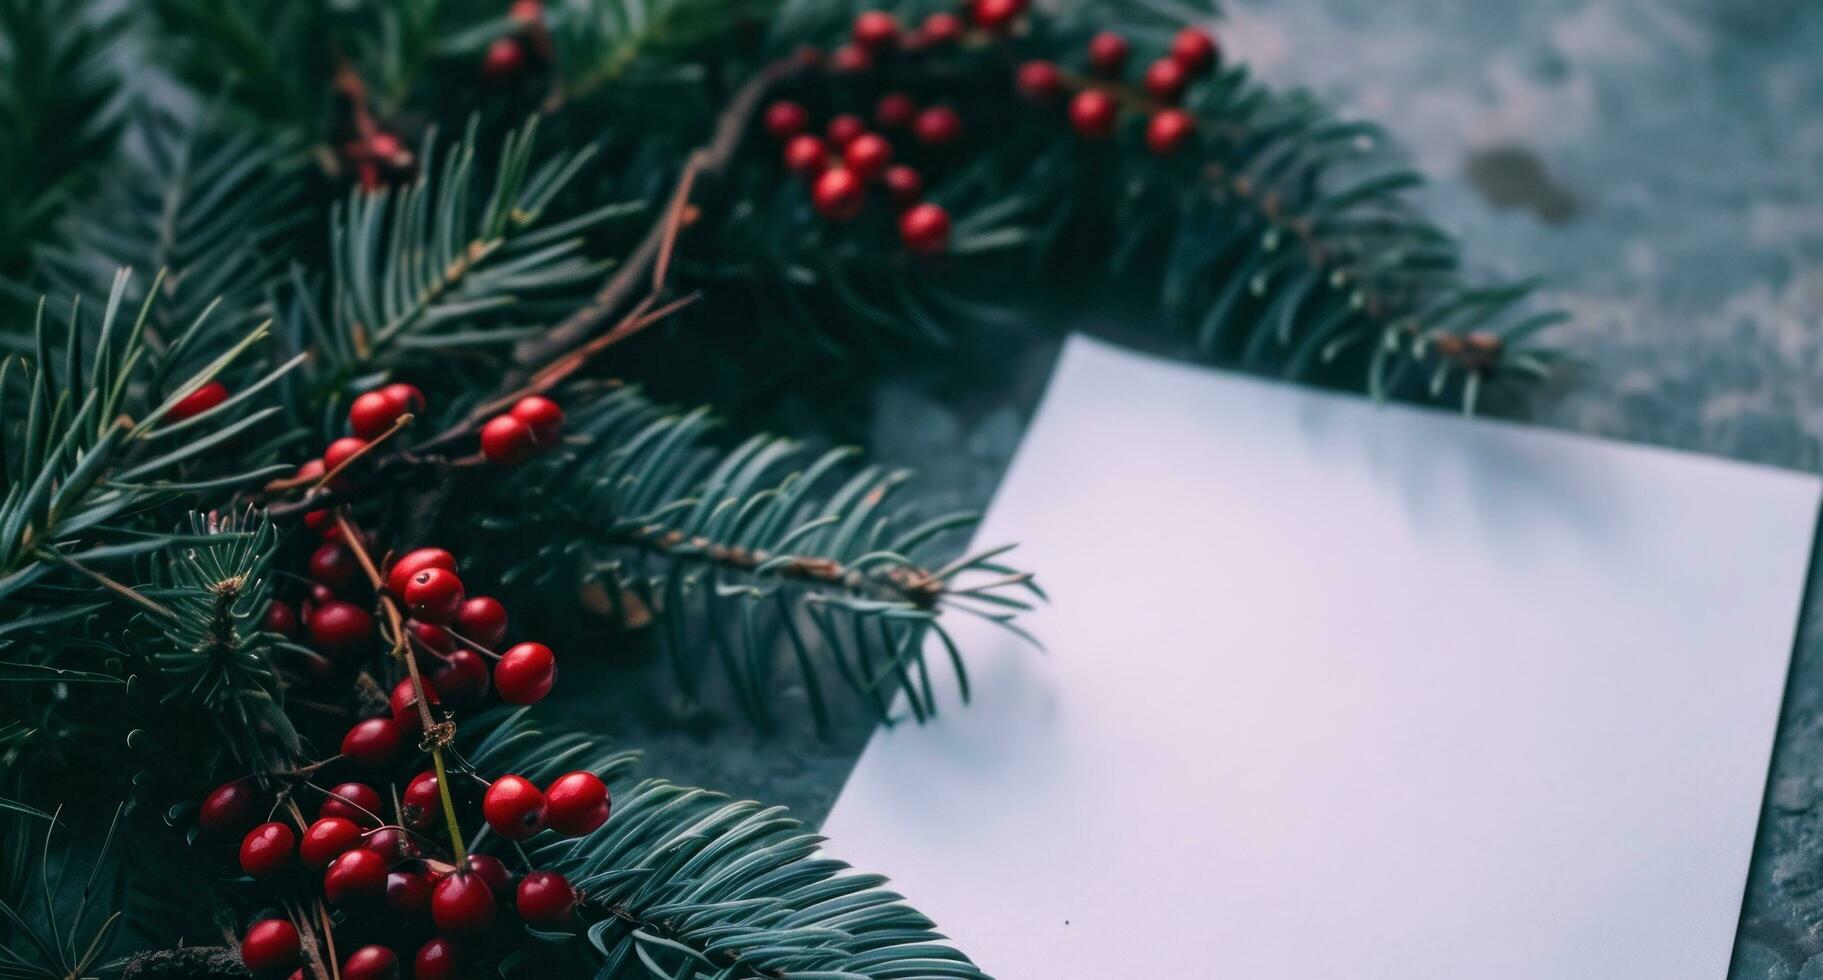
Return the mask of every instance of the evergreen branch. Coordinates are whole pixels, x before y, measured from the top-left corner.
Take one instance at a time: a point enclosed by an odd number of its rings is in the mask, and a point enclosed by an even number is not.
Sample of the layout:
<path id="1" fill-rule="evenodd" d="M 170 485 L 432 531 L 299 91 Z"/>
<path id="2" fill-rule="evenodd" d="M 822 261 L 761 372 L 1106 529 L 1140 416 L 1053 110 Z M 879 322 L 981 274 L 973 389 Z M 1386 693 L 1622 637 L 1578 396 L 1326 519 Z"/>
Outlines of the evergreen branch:
<path id="1" fill-rule="evenodd" d="M 631 976 L 643 968 L 656 978 L 814 977 L 847 980 L 884 977 L 985 979 L 986 975 L 947 943 L 928 919 L 883 888 L 884 877 L 854 873 L 844 863 L 820 855 L 820 840 L 780 808 L 735 801 L 718 794 L 651 779 L 635 787 L 604 826 L 581 840 L 555 842 L 536 849 L 534 859 L 559 869 L 585 893 L 584 906 L 599 918 L 582 933 L 602 961 L 599 976 Z"/>
<path id="2" fill-rule="evenodd" d="M 773 724 L 777 659 L 790 659 L 820 730 L 829 716 L 819 674 L 830 667 L 885 719 L 896 694 L 920 722 L 936 712 L 923 651 L 926 638 L 942 634 L 941 614 L 986 605 L 1004 625 L 1043 597 L 1028 575 L 998 565 L 999 550 L 938 566 L 922 562 L 975 519 L 973 514 L 954 514 L 919 524 L 886 508 L 909 474 L 873 466 L 852 467 L 852 450 L 834 450 L 812 457 L 791 440 L 758 435 L 727 451 L 707 442 L 715 424 L 705 410 L 671 415 L 631 388 L 615 388 L 574 414 L 577 430 L 608 452 L 567 457 L 511 490 L 514 509 L 490 522 L 495 528 L 542 527 L 541 533 L 518 536 L 552 542 L 529 554 L 521 568 L 576 568 L 612 596 L 630 595 L 660 615 L 665 643 L 681 686 L 692 695 L 700 690 L 698 651 L 714 650 L 744 709 L 760 724 Z M 966 690 L 966 674 L 958 657 L 953 660 Z"/>
<path id="3" fill-rule="evenodd" d="M 437 328 L 459 320 L 466 324 L 506 310 L 529 294 L 559 293 L 595 275 L 602 266 L 581 256 L 583 232 L 636 208 L 628 205 L 601 206 L 547 230 L 562 232 L 561 240 L 534 231 L 551 202 L 589 161 L 591 150 L 558 156 L 536 168 L 531 165 L 536 118 L 504 139 L 491 191 L 481 194 L 477 185 L 477 120 L 471 119 L 467 132 L 455 149 L 438 160 L 433 135 L 425 139 L 420 176 L 405 188 L 353 193 L 331 213 L 333 328 L 319 352 L 344 373 L 392 364 L 417 351 L 446 351 L 467 337 Z"/>
<path id="4" fill-rule="evenodd" d="M 245 132 L 228 132 L 214 107 L 190 122 L 150 109 L 136 119 L 132 131 L 143 147 L 88 200 L 69 214 L 62 227 L 66 244 L 39 250 L 39 271 L 49 293 L 98 305 L 109 297 L 120 268 L 160 274 L 143 285 L 131 280 L 119 301 L 134 307 L 153 299 L 145 331 L 161 378 L 181 368 L 190 356 L 208 357 L 246 332 L 285 261 L 288 237 L 301 223 L 298 180 L 283 170 L 283 146 Z M 180 349 L 167 349 L 193 324 L 209 324 Z M 224 307 L 226 316 L 210 318 L 205 315 L 214 306 Z"/>
<path id="5" fill-rule="evenodd" d="M 120 131 L 124 101 L 118 73 L 119 41 L 126 29 L 125 18 L 116 13 L 102 17 L 94 3 L 63 0 L 0 0 L 0 184 L 7 192 L 0 196 L 0 275 L 17 277 L 24 274 L 32 250 L 54 239 L 55 222 L 77 195 L 93 186 L 100 166 L 113 157 Z"/>

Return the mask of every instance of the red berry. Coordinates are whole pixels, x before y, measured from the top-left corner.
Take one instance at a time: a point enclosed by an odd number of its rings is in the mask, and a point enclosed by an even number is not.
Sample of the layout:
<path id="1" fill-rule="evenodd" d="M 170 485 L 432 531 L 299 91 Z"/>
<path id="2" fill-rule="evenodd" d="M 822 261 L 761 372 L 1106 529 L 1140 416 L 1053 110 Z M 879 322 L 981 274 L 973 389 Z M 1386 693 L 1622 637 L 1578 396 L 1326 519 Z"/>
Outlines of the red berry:
<path id="1" fill-rule="evenodd" d="M 852 36 L 855 44 L 868 50 L 878 50 L 894 45 L 898 39 L 899 26 L 895 17 L 887 12 L 870 10 L 859 13 L 853 23 Z"/>
<path id="2" fill-rule="evenodd" d="M 504 863 L 490 855 L 470 853 L 467 859 L 466 866 L 469 872 L 479 876 L 496 896 L 503 894 L 507 891 L 511 881 L 511 875 Z"/>
<path id="3" fill-rule="evenodd" d="M 341 972 L 342 980 L 396 980 L 399 976 L 399 965 L 397 957 L 390 949 L 377 945 L 368 945 L 355 951 L 342 963 Z"/>
<path id="4" fill-rule="evenodd" d="M 776 138 L 783 140 L 804 132 L 809 124 L 809 115 L 806 109 L 798 103 L 786 100 L 779 100 L 769 105 L 764 114 L 764 126 Z"/>
<path id="5" fill-rule="evenodd" d="M 853 73 L 865 71 L 871 68 L 873 64 L 872 56 L 867 49 L 854 45 L 846 45 L 833 52 L 829 57 L 828 66 L 833 73 Z"/>
<path id="6" fill-rule="evenodd" d="M 507 633 L 508 621 L 506 610 L 498 600 L 487 596 L 476 596 L 468 599 L 463 605 L 457 618 L 457 629 L 464 638 L 483 647 L 493 648 L 503 641 Z"/>
<path id="7" fill-rule="evenodd" d="M 465 871 L 459 871 L 444 876 L 435 886 L 432 899 L 432 915 L 438 930 L 452 933 L 464 933 L 480 931 L 492 923 L 495 913 L 495 898 L 487 883 L 479 875 Z"/>
<path id="8" fill-rule="evenodd" d="M 380 824 L 381 797 L 372 787 L 356 782 L 346 782 L 333 787 L 319 809 L 319 817 L 339 816 L 349 820 L 362 827 L 371 827 Z"/>
<path id="9" fill-rule="evenodd" d="M 450 552 L 442 548 L 426 547 L 414 550 L 397 559 L 387 573 L 387 589 L 396 597 L 402 598 L 410 578 L 418 572 L 427 568 L 440 568 L 454 572 L 457 568 L 456 560 Z"/>
<path id="10" fill-rule="evenodd" d="M 239 860 L 242 870 L 255 878 L 269 877 L 283 870 L 290 860 L 296 847 L 296 836 L 289 826 L 278 822 L 267 822 L 256 827 L 245 836 L 240 847 Z"/>
<path id="11" fill-rule="evenodd" d="M 1004 29 L 1025 12 L 1028 0 L 972 0 L 971 15 L 977 26 L 990 30 Z"/>
<path id="12" fill-rule="evenodd" d="M 827 125 L 826 134 L 830 145 L 839 150 L 845 150 L 848 144 L 865 132 L 865 123 L 858 115 L 844 113 L 833 117 Z"/>
<path id="13" fill-rule="evenodd" d="M 374 439 L 388 431 L 405 410 L 402 406 L 382 390 L 367 391 L 354 399 L 349 408 L 348 417 L 351 430 L 358 438 L 369 440 Z"/>
<path id="14" fill-rule="evenodd" d="M 164 421 L 171 423 L 180 422 L 201 414 L 222 404 L 229 396 L 228 389 L 219 381 L 212 380 L 199 387 L 174 404 L 165 414 Z"/>
<path id="15" fill-rule="evenodd" d="M 855 173 L 845 168 L 837 167 L 824 171 L 816 180 L 812 189 L 812 204 L 820 216 L 831 221 L 846 221 L 858 216 L 864 202 L 864 191 L 862 182 Z"/>
<path id="16" fill-rule="evenodd" d="M 367 440 L 352 436 L 335 439 L 326 449 L 323 458 L 326 471 L 334 470 L 367 446 Z"/>
<path id="17" fill-rule="evenodd" d="M 531 836 L 545 826 L 546 803 L 545 796 L 528 780 L 516 775 L 506 775 L 495 780 L 486 791 L 483 802 L 483 814 L 490 827 L 503 837 L 512 840 L 521 840 Z"/>
<path id="18" fill-rule="evenodd" d="M 457 962 L 455 946 L 450 940 L 439 936 L 427 941 L 418 951 L 414 959 L 414 980 L 452 980 L 456 975 Z"/>
<path id="19" fill-rule="evenodd" d="M 401 828 L 388 826 L 373 831 L 366 835 L 363 849 L 379 856 L 389 868 L 402 861 L 409 860 L 418 856 L 420 852 L 417 843 Z"/>
<path id="20" fill-rule="evenodd" d="M 563 875 L 549 871 L 533 871 L 525 876 L 517 887 L 516 904 L 520 917 L 531 925 L 548 928 L 561 928 L 571 923 L 576 898 L 573 888 Z"/>
<path id="21" fill-rule="evenodd" d="M 896 129 L 906 127 L 912 122 L 917 110 L 916 102 L 907 94 L 894 92 L 882 96 L 876 104 L 874 117 L 878 126 L 888 129 Z"/>
<path id="22" fill-rule="evenodd" d="M 520 24 L 530 26 L 542 23 L 544 16 L 544 8 L 541 0 L 514 0 L 509 9 L 509 19 Z"/>
<path id="23" fill-rule="evenodd" d="M 547 646 L 533 642 L 516 644 L 506 652 L 494 667 L 493 680 L 502 700 L 507 703 L 521 705 L 534 703 L 548 694 L 554 684 L 556 666 L 553 653 Z"/>
<path id="24" fill-rule="evenodd" d="M 433 681 L 440 693 L 447 697 L 451 705 L 462 706 L 473 705 L 485 697 L 491 687 L 490 674 L 487 664 L 480 655 L 470 650 L 463 649 L 450 652 L 433 674 Z"/>
<path id="25" fill-rule="evenodd" d="M 427 406 L 427 400 L 422 391 L 414 385 L 402 382 L 395 382 L 382 387 L 379 391 L 393 402 L 398 408 L 399 413 L 410 412 L 415 414 L 423 412 Z"/>
<path id="26" fill-rule="evenodd" d="M 301 956 L 301 939 L 296 929 L 288 920 L 275 918 L 256 921 L 247 931 L 241 941 L 240 953 L 243 964 L 256 974 L 277 973 L 293 966 Z"/>
<path id="27" fill-rule="evenodd" d="M 418 707 L 418 699 L 411 679 L 408 675 L 397 683 L 390 695 L 389 706 L 393 719 L 403 731 L 415 733 L 420 729 L 422 720 Z M 440 705 L 440 700 L 437 690 L 429 680 L 423 681 L 425 697 L 430 705 Z"/>
<path id="28" fill-rule="evenodd" d="M 327 509 L 320 509 L 307 512 L 303 519 L 305 527 L 325 538 L 339 535 L 340 531 L 333 512 Z M 321 460 L 315 460 L 316 465 L 320 468 Z"/>
<path id="29" fill-rule="evenodd" d="M 1020 94 L 1026 98 L 1036 101 L 1048 101 L 1055 98 L 1062 90 L 1062 78 L 1059 70 L 1054 63 L 1042 60 L 1034 60 L 1023 63 L 1018 70 L 1016 77 L 1016 87 Z"/>
<path id="30" fill-rule="evenodd" d="M 523 422 L 530 428 L 536 441 L 542 449 L 556 445 L 560 438 L 565 416 L 560 406 L 549 398 L 533 395 L 520 399 L 508 413 Z"/>
<path id="31" fill-rule="evenodd" d="M 489 419 L 484 425 L 480 434 L 480 444 L 484 456 L 489 462 L 501 465 L 513 465 L 528 459 L 536 450 L 536 442 L 531 430 L 523 421 L 510 415 L 500 415 Z"/>
<path id="32" fill-rule="evenodd" d="M 406 870 L 392 870 L 388 875 L 385 887 L 386 904 L 394 911 L 410 921 L 428 920 L 433 883 L 430 876 L 420 871 Z"/>
<path id="33" fill-rule="evenodd" d="M 1175 152 L 1191 134 L 1194 128 L 1194 120 L 1190 114 L 1180 109 L 1168 108 L 1155 113 L 1147 124 L 1146 141 L 1151 152 L 1161 156 L 1167 156 Z"/>
<path id="34" fill-rule="evenodd" d="M 1171 45 L 1170 56 L 1192 75 L 1201 73 L 1214 65 L 1218 52 L 1214 38 L 1204 31 L 1191 27 L 1186 27 L 1178 32 Z"/>
<path id="35" fill-rule="evenodd" d="M 439 568 L 424 568 L 408 578 L 403 598 L 413 618 L 439 625 L 446 625 L 455 621 L 467 596 L 460 578 L 453 571 Z"/>
<path id="36" fill-rule="evenodd" d="M 1156 60 L 1148 67 L 1144 79 L 1145 88 L 1155 98 L 1164 102 L 1174 102 L 1180 98 L 1188 82 L 1188 74 L 1180 63 L 1168 57 Z"/>
<path id="37" fill-rule="evenodd" d="M 308 559 L 307 567 L 310 577 L 334 590 L 341 591 L 356 583 L 362 575 L 362 570 L 351 550 L 337 541 L 320 545 Z"/>
<path id="38" fill-rule="evenodd" d="M 348 730 L 341 743 L 341 754 L 360 765 L 372 768 L 380 768 L 391 762 L 397 755 L 403 743 L 403 738 L 398 725 L 390 718 L 372 718 L 357 723 Z"/>
<path id="39" fill-rule="evenodd" d="M 892 149 L 887 140 L 876 134 L 864 133 L 849 143 L 844 152 L 844 165 L 862 182 L 871 181 L 891 162 Z"/>
<path id="40" fill-rule="evenodd" d="M 323 892 L 328 901 L 336 905 L 347 905 L 377 900 L 383 895 L 390 863 L 381 854 L 367 847 L 343 852 L 329 866 L 323 881 Z"/>
<path id="41" fill-rule="evenodd" d="M 1103 139 L 1113 134 L 1118 114 L 1118 107 L 1112 96 L 1098 89 L 1088 89 L 1077 94 L 1070 104 L 1069 113 L 1072 125 L 1081 137 L 1092 139 Z"/>
<path id="42" fill-rule="evenodd" d="M 904 165 L 894 165 L 887 168 L 882 175 L 882 182 L 894 204 L 902 208 L 917 202 L 923 191 L 923 180 L 914 168 Z"/>
<path id="43" fill-rule="evenodd" d="M 787 169 L 800 176 L 808 177 L 821 172 L 827 162 L 828 153 L 823 140 L 813 135 L 801 134 L 791 138 L 786 145 L 783 154 L 784 163 Z"/>
<path id="44" fill-rule="evenodd" d="M 256 792 L 247 780 L 235 780 L 216 787 L 204 799 L 198 811 L 198 824 L 205 833 L 224 835 L 239 832 L 255 821 Z"/>
<path id="45" fill-rule="evenodd" d="M 491 42 L 484 56 L 482 67 L 482 73 L 485 78 L 496 81 L 503 81 L 517 76 L 525 66 L 527 58 L 523 45 L 516 37 L 500 37 Z"/>
<path id="46" fill-rule="evenodd" d="M 1091 69 L 1100 74 L 1111 76 L 1119 76 L 1123 71 L 1131 48 L 1125 38 L 1111 31 L 1101 31 L 1092 38 L 1089 44 L 1089 61 Z"/>
<path id="47" fill-rule="evenodd" d="M 951 143 L 961 135 L 962 120 L 955 110 L 947 106 L 934 106 L 921 111 L 914 122 L 914 134 L 920 142 L 930 145 L 942 145 Z"/>
<path id="48" fill-rule="evenodd" d="M 598 777 L 588 771 L 575 771 L 562 775 L 550 785 L 544 795 L 547 802 L 547 822 L 552 829 L 566 836 L 579 836 L 591 832 L 608 820 L 611 802 L 608 789 Z"/>
<path id="49" fill-rule="evenodd" d="M 442 815 L 438 780 L 434 771 L 428 770 L 420 773 L 411 780 L 402 795 L 402 822 L 415 830 L 424 831 L 434 826 Z"/>
<path id="50" fill-rule="evenodd" d="M 965 24 L 956 14 L 946 11 L 940 11 L 931 14 L 924 19 L 921 29 L 923 42 L 930 44 L 952 43 L 961 39 L 965 30 Z"/>
<path id="51" fill-rule="evenodd" d="M 353 650 L 371 641 L 375 634 L 372 617 L 364 608 L 338 599 L 325 602 L 311 613 L 306 624 L 312 644 L 322 652 L 334 654 Z"/>
<path id="52" fill-rule="evenodd" d="M 454 650 L 456 641 L 445 627 L 429 623 L 411 622 L 407 625 L 411 636 L 424 648 L 439 654 L 445 654 Z M 419 658 L 422 663 L 424 658 Z"/>
<path id="53" fill-rule="evenodd" d="M 343 817 L 330 816 L 320 818 L 308 827 L 299 843 L 299 856 L 306 867 L 318 870 L 325 869 L 339 854 L 361 847 L 362 835 L 360 827 L 353 821 Z"/>
<path id="54" fill-rule="evenodd" d="M 331 602 L 336 601 L 336 592 L 328 586 L 321 583 L 313 583 L 310 587 L 310 596 L 309 605 L 319 608 Z M 306 625 L 309 617 L 305 615 Z"/>
<path id="55" fill-rule="evenodd" d="M 900 216 L 899 227 L 902 241 L 909 250 L 918 254 L 928 255 L 942 252 L 947 248 L 950 231 L 950 220 L 946 211 L 938 205 L 929 202 L 917 204 L 907 210 Z"/>
<path id="56" fill-rule="evenodd" d="M 297 613 L 287 602 L 274 599 L 269 605 L 262 622 L 262 628 L 267 631 L 289 636 L 296 633 L 300 625 Z"/>

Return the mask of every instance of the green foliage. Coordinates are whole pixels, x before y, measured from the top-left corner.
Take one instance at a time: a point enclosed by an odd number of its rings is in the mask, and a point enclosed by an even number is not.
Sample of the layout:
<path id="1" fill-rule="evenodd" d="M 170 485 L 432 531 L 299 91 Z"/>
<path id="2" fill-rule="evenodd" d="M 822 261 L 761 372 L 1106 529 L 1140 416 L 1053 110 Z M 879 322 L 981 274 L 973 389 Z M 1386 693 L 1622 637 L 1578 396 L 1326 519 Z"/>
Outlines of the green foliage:
<path id="1" fill-rule="evenodd" d="M 587 928 L 586 939 L 603 960 L 598 976 L 676 978 L 814 977 L 823 980 L 864 980 L 889 977 L 984 980 L 986 975 L 941 939 L 931 922 L 884 888 L 882 876 L 853 873 L 840 861 L 820 856 L 820 839 L 780 808 L 733 800 L 715 793 L 648 779 L 618 801 L 609 823 L 582 839 L 549 843 L 533 853 L 540 863 L 557 869 L 590 895 L 590 905 L 610 913 Z"/>
<path id="2" fill-rule="evenodd" d="M 117 141 L 124 102 L 117 70 L 118 41 L 125 27 L 122 15 L 99 16 L 96 3 L 61 0 L 0 0 L 0 189 L 0 274 L 19 275 L 33 246 L 50 239 L 54 221 L 79 193 L 93 185 L 98 165 L 110 158 Z"/>
<path id="3" fill-rule="evenodd" d="M 0 806 L 0 977 L 21 980 L 88 980 L 101 975 L 121 936 L 126 896 L 114 847 L 122 815 L 118 810 L 85 876 L 75 867 L 77 855 L 66 847 L 52 848 L 60 816 L 27 813 Z M 33 844 L 42 826 L 41 844 Z"/>
<path id="4" fill-rule="evenodd" d="M 223 371 L 266 333 L 258 328 L 159 399 L 145 385 L 148 310 L 144 304 L 131 324 L 124 323 L 120 308 L 127 276 L 121 275 L 104 311 L 85 367 L 80 307 L 73 308 L 59 359 L 52 356 L 52 331 L 41 306 L 34 331 L 35 353 L 31 359 L 0 359 L 0 437 L 4 438 L 3 500 L 0 504 L 0 603 L 29 601 L 29 589 L 58 569 L 87 570 L 165 548 L 167 539 L 137 533 L 121 524 L 162 494 L 246 483 L 260 475 L 259 470 L 212 470 L 200 479 L 176 477 L 185 465 L 255 427 L 277 410 L 269 408 L 242 414 L 249 400 L 295 362 L 270 372 L 213 409 L 173 424 L 160 424 L 172 406 Z M 16 619 L 0 628 L 0 636 L 81 615 L 82 605 L 68 604 L 29 623 Z M 201 320 L 171 342 L 179 351 L 201 328 Z M 180 432 L 191 437 L 180 443 L 170 437 Z"/>
<path id="5" fill-rule="evenodd" d="M 298 758 L 302 751 L 299 735 L 283 709 L 283 686 L 272 657 L 280 638 L 263 630 L 263 617 L 271 599 L 269 569 L 279 543 L 278 531 L 262 511 L 240 515 L 191 514 L 189 534 L 171 539 L 172 546 L 153 565 L 149 594 L 172 614 L 142 616 L 142 628 L 156 636 L 144 645 L 165 689 L 164 699 L 201 706 L 215 719 L 230 748 L 261 770 Z"/>
<path id="6" fill-rule="evenodd" d="M 150 353 L 158 356 L 185 326 L 207 319 L 203 334 L 190 344 L 193 358 L 210 358 L 245 335 L 261 318 L 260 308 L 291 251 L 289 240 L 305 221 L 297 175 L 284 164 L 282 147 L 247 130 L 225 127 L 214 109 L 193 121 L 150 109 L 136 119 L 133 131 L 139 148 L 114 176 L 68 214 L 59 243 L 38 252 L 38 277 L 52 297 L 65 303 L 74 296 L 95 307 L 107 299 L 123 267 L 139 274 L 126 282 L 120 303 L 137 307 L 151 299 L 146 330 Z M 169 357 L 158 357 L 162 366 L 182 368 Z"/>
<path id="7" fill-rule="evenodd" d="M 538 166 L 532 162 L 536 120 L 505 137 L 491 179 L 482 175 L 476 149 L 478 123 L 472 118 L 462 142 L 438 160 L 433 137 L 426 138 L 421 176 L 403 188 L 352 194 L 331 211 L 332 319 L 307 318 L 317 329 L 311 338 L 327 363 L 348 372 L 447 354 L 458 348 L 498 346 L 526 336 L 534 328 L 513 326 L 513 322 L 542 319 L 573 304 L 577 286 L 597 280 L 606 265 L 583 256 L 583 234 L 603 222 L 641 209 L 639 204 L 606 203 L 557 222 L 540 225 L 551 202 L 590 159 L 590 148 L 558 155 Z"/>
<path id="8" fill-rule="evenodd" d="M 813 455 L 791 439 L 758 434 L 729 449 L 708 439 L 717 424 L 706 408 L 678 414 L 654 404 L 635 388 L 613 388 L 574 420 L 588 446 L 511 489 L 515 510 L 530 514 L 534 530 L 519 530 L 511 515 L 490 522 L 538 545 L 519 568 L 554 578 L 578 567 L 619 603 L 628 595 L 657 614 L 680 687 L 696 694 L 709 650 L 751 718 L 770 727 L 782 671 L 800 684 L 819 729 L 827 725 L 827 671 L 885 718 L 896 694 L 920 722 L 936 713 L 925 641 L 934 635 L 947 651 L 966 698 L 966 670 L 941 621 L 947 611 L 982 616 L 1016 630 L 1013 618 L 1043 596 L 1028 575 L 1000 563 L 1003 547 L 945 562 L 958 533 L 974 525 L 973 512 L 952 513 L 921 521 L 893 499 L 911 476 L 905 471 L 853 465 L 855 449 L 834 449 Z"/>

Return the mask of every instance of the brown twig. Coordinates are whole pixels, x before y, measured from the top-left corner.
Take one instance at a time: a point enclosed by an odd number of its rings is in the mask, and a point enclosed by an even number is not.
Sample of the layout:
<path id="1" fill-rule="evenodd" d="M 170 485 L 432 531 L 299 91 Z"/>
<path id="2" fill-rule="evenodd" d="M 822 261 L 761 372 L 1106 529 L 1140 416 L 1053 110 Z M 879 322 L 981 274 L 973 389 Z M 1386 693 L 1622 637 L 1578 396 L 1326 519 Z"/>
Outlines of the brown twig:
<path id="1" fill-rule="evenodd" d="M 450 789 L 442 750 L 454 733 L 454 723 L 437 723 L 429 711 L 429 702 L 418 665 L 409 648 L 404 619 L 393 596 L 386 592 L 384 579 L 362 542 L 365 540 L 344 509 L 336 513 L 337 524 L 379 599 L 392 635 L 392 655 L 404 663 L 412 686 L 423 732 L 438 780 L 440 798 L 455 862 L 459 867 L 464 864 L 466 852 Z"/>
<path id="2" fill-rule="evenodd" d="M 515 362 L 522 366 L 548 363 L 583 343 L 583 339 L 620 311 L 646 283 L 650 272 L 653 286 L 661 286 L 680 226 L 686 214 L 687 194 L 699 180 L 719 177 L 729 166 L 765 95 L 775 86 L 803 68 L 804 62 L 794 55 L 775 61 L 755 73 L 735 92 L 721 112 L 709 141 L 691 154 L 679 179 L 678 190 L 661 221 L 657 222 L 589 302 L 549 331 L 521 343 L 514 352 Z"/>
<path id="3" fill-rule="evenodd" d="M 40 553 L 86 576 L 122 598 L 150 612 L 170 620 L 177 620 L 177 614 L 168 607 L 99 572 L 53 549 L 43 549 Z"/>

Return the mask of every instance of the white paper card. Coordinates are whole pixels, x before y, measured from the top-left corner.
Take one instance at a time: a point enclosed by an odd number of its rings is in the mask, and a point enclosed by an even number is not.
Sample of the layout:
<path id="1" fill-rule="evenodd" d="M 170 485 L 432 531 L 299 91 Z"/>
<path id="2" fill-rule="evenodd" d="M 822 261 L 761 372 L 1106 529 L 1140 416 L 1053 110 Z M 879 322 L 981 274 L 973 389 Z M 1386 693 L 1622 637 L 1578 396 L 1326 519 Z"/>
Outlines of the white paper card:
<path id="1" fill-rule="evenodd" d="M 1050 649 L 1040 654 L 994 626 L 951 616 L 974 681 L 974 704 L 962 709 L 949 682 L 938 722 L 878 732 L 825 825 L 829 854 L 883 874 L 989 973 L 1004 980 L 1159 977 L 1276 980 L 1630 978 L 1722 980 L 1727 971 L 1811 549 L 1820 482 L 1813 476 L 1320 393 L 1159 361 L 1073 337 L 975 543 L 1019 542 L 1018 564 L 1036 570 L 1054 602 L 1025 621 Z"/>

